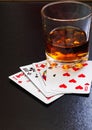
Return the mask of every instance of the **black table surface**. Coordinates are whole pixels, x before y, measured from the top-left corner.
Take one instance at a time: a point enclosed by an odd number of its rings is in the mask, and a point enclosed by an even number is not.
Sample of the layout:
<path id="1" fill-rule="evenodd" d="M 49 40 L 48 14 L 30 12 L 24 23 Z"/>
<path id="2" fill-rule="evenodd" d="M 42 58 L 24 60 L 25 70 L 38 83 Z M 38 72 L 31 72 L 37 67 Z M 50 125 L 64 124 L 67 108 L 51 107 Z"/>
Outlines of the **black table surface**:
<path id="1" fill-rule="evenodd" d="M 42 6 L 46 4 L 46 2 L 0 2 L 0 130 L 92 130 L 92 89 L 89 95 L 83 95 L 67 94 L 63 96 L 54 102 L 48 105 L 46 105 L 36 98 L 14 83 L 9 80 L 8 76 L 18 72 L 20 71 L 19 67 L 23 65 L 31 64 L 31 63 L 43 60 L 45 59 L 43 38 L 42 29 L 41 16 L 40 11 L 42 7 Z M 89 59 L 91 60 L 92 55 L 91 48 L 90 46 L 90 55 Z M 90 37 L 90 41 L 91 43 L 91 39 Z M 90 4 L 92 3 L 87 3 Z"/>

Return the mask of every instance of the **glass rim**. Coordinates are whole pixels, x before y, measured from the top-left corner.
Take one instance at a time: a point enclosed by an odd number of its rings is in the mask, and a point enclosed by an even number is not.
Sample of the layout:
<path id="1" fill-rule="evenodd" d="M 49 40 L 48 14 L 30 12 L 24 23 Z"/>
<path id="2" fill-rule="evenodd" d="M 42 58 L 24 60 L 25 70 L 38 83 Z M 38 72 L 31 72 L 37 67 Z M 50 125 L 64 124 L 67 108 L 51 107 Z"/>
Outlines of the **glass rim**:
<path id="1" fill-rule="evenodd" d="M 92 14 L 92 7 L 89 5 L 83 2 L 75 1 L 69 0 L 67 1 L 63 1 L 51 2 L 43 6 L 41 10 L 41 15 L 46 18 L 50 20 L 57 21 L 76 21 L 85 19 L 91 16 Z M 88 14 L 84 16 L 79 18 L 67 19 L 56 18 L 48 16 L 44 13 L 45 9 L 50 6 L 57 4 L 59 4 L 60 2 L 61 4 L 64 3 L 73 3 L 83 5 L 88 8 L 89 8 L 89 13 Z"/>

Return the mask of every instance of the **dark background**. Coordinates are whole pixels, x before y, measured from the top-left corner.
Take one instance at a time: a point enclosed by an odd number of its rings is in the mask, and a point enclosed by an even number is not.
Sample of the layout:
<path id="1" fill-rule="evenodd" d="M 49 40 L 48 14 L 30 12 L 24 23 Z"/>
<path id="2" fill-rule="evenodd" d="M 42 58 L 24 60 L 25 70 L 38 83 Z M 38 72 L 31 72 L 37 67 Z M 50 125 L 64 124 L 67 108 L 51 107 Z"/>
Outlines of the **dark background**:
<path id="1" fill-rule="evenodd" d="M 30 64 L 34 62 L 40 61 L 45 59 L 44 48 L 43 36 L 42 31 L 41 16 L 40 11 L 43 5 L 44 5 L 49 2 L 0 2 L 0 130 L 92 130 L 92 89 L 90 95 L 74 95 L 76 94 L 65 95 L 49 105 L 46 105 L 24 90 L 14 83 L 8 79 L 8 76 L 18 72 L 20 71 L 19 68 L 20 66 Z M 92 59 L 92 53 L 91 49 L 92 47 L 90 46 L 90 55 L 89 59 Z M 91 2 L 87 3 L 91 5 Z M 90 39 L 90 43 L 91 45 L 91 37 Z"/>

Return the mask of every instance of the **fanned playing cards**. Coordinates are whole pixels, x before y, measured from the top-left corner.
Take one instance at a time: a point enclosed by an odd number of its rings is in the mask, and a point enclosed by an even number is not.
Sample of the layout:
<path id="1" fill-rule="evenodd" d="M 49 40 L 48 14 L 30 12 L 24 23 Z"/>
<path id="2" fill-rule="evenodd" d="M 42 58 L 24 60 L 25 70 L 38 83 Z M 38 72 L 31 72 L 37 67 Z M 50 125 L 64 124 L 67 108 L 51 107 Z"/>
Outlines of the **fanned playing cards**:
<path id="1" fill-rule="evenodd" d="M 89 94 L 90 92 L 91 85 L 92 79 L 91 73 L 92 67 L 92 61 L 87 61 L 81 65 L 83 66 L 82 68 L 72 67 L 68 69 L 63 69 L 63 65 L 60 66 L 50 67 L 47 66 L 47 61 L 45 60 L 43 61 L 42 61 L 30 64 L 31 65 L 26 65 L 19 67 L 21 71 L 17 73 L 10 76 L 9 75 L 9 79 L 10 79 L 16 83 L 21 87 L 23 88 L 30 93 L 40 100 L 46 104 L 48 104 L 54 101 L 59 98 L 65 94 L 73 94 L 71 93 L 80 94 Z"/>
<path id="2" fill-rule="evenodd" d="M 49 97 L 45 97 L 39 89 L 30 81 L 22 71 L 19 72 L 10 76 L 9 77 L 9 78 L 20 86 L 27 91 L 33 95 L 40 100 L 46 104 L 48 104 L 54 101 L 62 96 L 61 94 L 55 96 Z"/>

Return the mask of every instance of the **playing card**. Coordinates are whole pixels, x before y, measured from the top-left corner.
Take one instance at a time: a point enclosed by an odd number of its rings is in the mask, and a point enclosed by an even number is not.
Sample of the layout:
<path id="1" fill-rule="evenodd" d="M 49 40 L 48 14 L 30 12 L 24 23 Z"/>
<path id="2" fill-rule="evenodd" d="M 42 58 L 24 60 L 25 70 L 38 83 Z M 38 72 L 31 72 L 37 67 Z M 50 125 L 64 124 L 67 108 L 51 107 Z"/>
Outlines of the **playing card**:
<path id="1" fill-rule="evenodd" d="M 49 97 L 46 98 L 41 92 L 40 90 L 36 88 L 34 84 L 28 79 L 22 71 L 20 72 L 19 72 L 10 76 L 9 75 L 9 79 L 10 79 L 16 83 L 30 93 L 40 100 L 46 104 L 48 104 L 54 101 L 62 96 L 61 94 L 55 96 Z"/>
<path id="2" fill-rule="evenodd" d="M 41 79 L 44 83 L 46 86 L 46 80 L 47 66 L 47 61 L 45 59 L 44 61 L 40 61 L 40 62 L 33 63 L 33 65 L 37 73 Z"/>
<path id="3" fill-rule="evenodd" d="M 42 83 L 43 84 L 44 82 L 43 88 L 47 91 L 46 92 L 50 93 L 48 94 L 55 95 L 59 93 L 54 91 L 51 89 L 51 87 L 47 86 L 46 82 L 47 76 L 47 72 L 49 67 L 47 66 L 47 62 L 45 59 L 44 61 L 40 61 L 40 62 L 33 63 L 33 65 L 35 69 L 37 74 L 38 74 L 40 83 Z M 52 84 L 50 85 L 52 86 Z M 42 79 L 43 79 L 43 80 L 42 81 Z"/>
<path id="4" fill-rule="evenodd" d="M 46 83 L 47 87 L 48 87 L 52 90 L 57 93 L 72 93 L 87 94 L 91 91 L 90 90 L 92 79 L 92 75 L 91 77 L 92 71 L 91 73 L 92 67 L 92 61 L 88 61 L 84 63 L 83 62 L 83 67 L 79 69 L 80 68 L 73 67 L 69 69 L 65 70 L 66 69 L 62 69 L 62 67 L 56 67 L 51 69 L 47 69 L 47 74 Z"/>
<path id="5" fill-rule="evenodd" d="M 57 94 L 52 91 L 53 92 L 51 92 L 48 87 L 48 90 L 45 84 L 45 82 L 43 82 L 42 78 L 38 71 L 36 71 L 33 65 L 34 64 L 29 64 L 31 65 L 21 66 L 20 68 L 31 81 L 32 83 L 33 81 L 33 83 L 44 95 L 44 96 L 48 97 L 56 95 Z M 44 64 L 43 66 L 45 67 L 42 67 L 40 68 L 44 68 L 46 67 L 45 66 Z M 45 64 L 45 63 L 47 62 L 43 63 Z M 44 62 L 44 61 L 43 60 L 43 62 Z M 38 64 L 38 63 L 37 62 L 37 64 Z"/>

